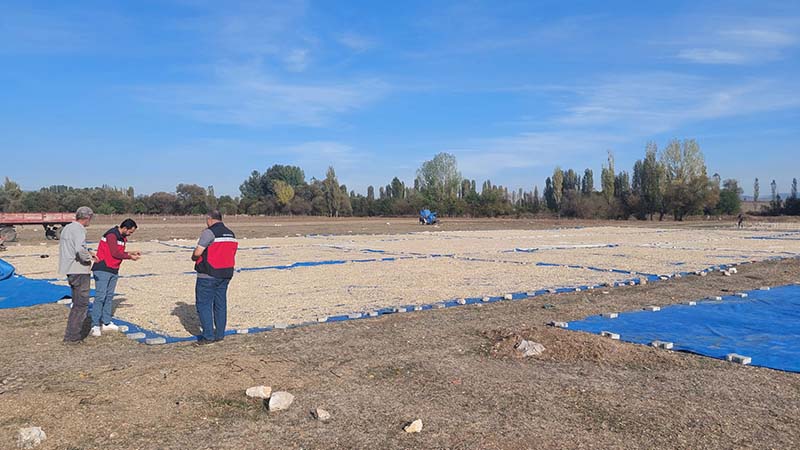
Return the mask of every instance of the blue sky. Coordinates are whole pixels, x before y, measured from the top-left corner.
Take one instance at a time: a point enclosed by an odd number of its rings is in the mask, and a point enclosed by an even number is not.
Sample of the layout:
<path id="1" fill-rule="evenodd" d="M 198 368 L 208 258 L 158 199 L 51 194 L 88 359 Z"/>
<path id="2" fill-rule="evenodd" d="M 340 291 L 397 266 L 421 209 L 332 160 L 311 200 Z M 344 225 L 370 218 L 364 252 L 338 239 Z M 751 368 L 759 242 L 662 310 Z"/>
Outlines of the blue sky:
<path id="1" fill-rule="evenodd" d="M 180 181 L 215 186 L 217 194 L 238 194 L 238 186 L 254 168 L 261 171 L 275 163 L 301 165 L 308 177 L 324 177 L 326 167 L 333 164 L 341 182 L 362 193 L 368 185 L 386 185 L 395 174 L 410 184 L 420 164 L 442 150 L 455 154 L 464 177 L 528 190 L 541 185 L 555 166 L 594 169 L 596 181 L 607 150 L 614 151 L 618 168 L 630 169 L 649 139 L 663 147 L 671 137 L 698 139 L 711 172 L 738 179 L 750 195 L 754 177 L 760 177 L 762 198 L 774 177 L 783 193 L 800 173 L 797 162 L 800 135 L 800 2 L 709 2 L 411 1 L 401 2 L 343 1 L 240 1 L 173 0 L 33 2 L 11 0 L 0 4 L 0 146 L 5 156 L 2 172 L 29 190 L 52 184 L 136 186 L 137 192 L 172 191 Z"/>

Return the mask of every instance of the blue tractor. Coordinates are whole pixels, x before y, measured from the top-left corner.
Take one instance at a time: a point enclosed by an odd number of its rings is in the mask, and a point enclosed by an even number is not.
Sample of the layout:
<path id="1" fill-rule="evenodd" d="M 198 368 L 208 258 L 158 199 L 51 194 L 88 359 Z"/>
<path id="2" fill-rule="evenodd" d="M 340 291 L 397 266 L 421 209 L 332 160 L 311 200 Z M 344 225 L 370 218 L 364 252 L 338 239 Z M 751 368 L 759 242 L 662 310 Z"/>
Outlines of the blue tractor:
<path id="1" fill-rule="evenodd" d="M 427 209 L 422 209 L 419 214 L 419 223 L 425 225 L 432 225 L 438 223 L 437 213 L 431 211 Z"/>

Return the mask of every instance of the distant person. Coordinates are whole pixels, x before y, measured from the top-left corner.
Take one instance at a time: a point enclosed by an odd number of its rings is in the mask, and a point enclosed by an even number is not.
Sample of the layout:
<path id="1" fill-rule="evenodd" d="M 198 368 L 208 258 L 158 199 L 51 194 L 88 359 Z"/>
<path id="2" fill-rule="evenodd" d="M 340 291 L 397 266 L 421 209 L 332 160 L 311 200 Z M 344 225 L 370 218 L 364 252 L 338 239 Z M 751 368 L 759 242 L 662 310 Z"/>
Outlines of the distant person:
<path id="1" fill-rule="evenodd" d="M 197 274 L 195 293 L 196 297 L 196 306 L 200 322 L 202 335 L 198 339 L 198 345 L 206 345 L 224 339 L 227 311 L 227 289 L 234 272 L 235 258 L 238 247 L 238 243 L 233 232 L 223 224 L 221 212 L 214 210 L 205 215 L 207 227 L 202 233 L 192 256 Z"/>
<path id="2" fill-rule="evenodd" d="M 743 227 L 744 216 L 741 212 L 738 216 L 737 220 L 738 220 L 737 224 L 737 228 L 740 229 Z"/>
<path id="3" fill-rule="evenodd" d="M 83 323 L 86 319 L 89 302 L 91 273 L 91 263 L 96 260 L 95 255 L 86 247 L 86 230 L 93 216 L 93 211 L 88 207 L 84 206 L 77 209 L 75 221 L 63 227 L 59 244 L 59 273 L 66 275 L 71 288 L 72 298 L 72 307 L 69 314 L 64 339 L 64 343 L 80 343 L 84 340 L 81 334 Z"/>
<path id="4" fill-rule="evenodd" d="M 136 261 L 141 257 L 141 252 L 126 252 L 127 239 L 138 229 L 136 222 L 129 218 L 124 220 L 121 224 L 107 231 L 99 241 L 97 253 L 97 261 L 92 267 L 96 289 L 95 299 L 91 313 L 92 326 L 91 335 L 97 337 L 101 336 L 102 331 L 118 331 L 119 327 L 112 322 L 113 310 L 113 298 L 115 294 L 115 289 L 119 276 L 119 269 L 123 260 L 129 259 Z"/>

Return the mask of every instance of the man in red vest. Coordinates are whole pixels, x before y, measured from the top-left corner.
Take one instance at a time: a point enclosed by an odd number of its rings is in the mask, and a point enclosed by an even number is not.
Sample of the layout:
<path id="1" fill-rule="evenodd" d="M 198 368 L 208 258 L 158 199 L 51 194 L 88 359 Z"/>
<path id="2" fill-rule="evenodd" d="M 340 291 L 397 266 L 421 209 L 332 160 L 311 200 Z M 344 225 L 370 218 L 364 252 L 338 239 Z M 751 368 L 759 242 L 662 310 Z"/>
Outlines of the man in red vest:
<path id="1" fill-rule="evenodd" d="M 206 215 L 206 223 L 208 228 L 203 231 L 192 256 L 197 274 L 195 293 L 196 297 L 196 306 L 201 326 L 202 335 L 198 337 L 198 345 L 205 345 L 224 339 L 227 311 L 227 289 L 234 272 L 235 258 L 238 247 L 238 243 L 233 232 L 223 224 L 221 213 L 217 210 L 213 210 Z"/>
<path id="2" fill-rule="evenodd" d="M 113 297 L 118 278 L 119 269 L 123 259 L 138 260 L 141 256 L 140 252 L 126 252 L 127 239 L 138 229 L 136 222 L 131 219 L 126 219 L 120 225 L 105 232 L 98 245 L 97 261 L 92 267 L 94 275 L 96 290 L 95 300 L 92 307 L 91 316 L 92 321 L 91 336 L 100 337 L 103 331 L 118 331 L 118 326 L 112 322 Z"/>

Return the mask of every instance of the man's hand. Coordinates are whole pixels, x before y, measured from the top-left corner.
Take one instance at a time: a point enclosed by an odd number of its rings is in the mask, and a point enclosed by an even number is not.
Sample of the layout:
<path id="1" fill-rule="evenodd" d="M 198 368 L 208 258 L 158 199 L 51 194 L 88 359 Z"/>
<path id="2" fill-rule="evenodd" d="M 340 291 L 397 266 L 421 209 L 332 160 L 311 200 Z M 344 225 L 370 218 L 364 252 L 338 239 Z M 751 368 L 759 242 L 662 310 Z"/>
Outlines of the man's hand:
<path id="1" fill-rule="evenodd" d="M 129 253 L 131 260 L 136 261 L 140 259 L 141 255 L 137 252 L 138 253 Z"/>

